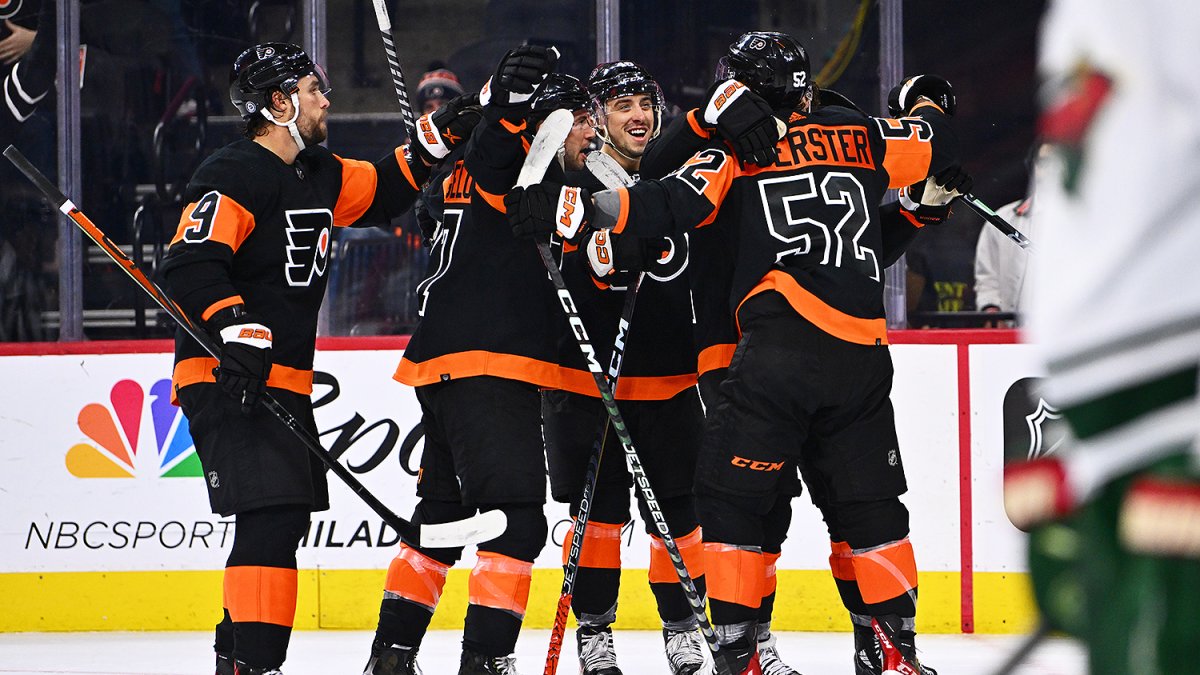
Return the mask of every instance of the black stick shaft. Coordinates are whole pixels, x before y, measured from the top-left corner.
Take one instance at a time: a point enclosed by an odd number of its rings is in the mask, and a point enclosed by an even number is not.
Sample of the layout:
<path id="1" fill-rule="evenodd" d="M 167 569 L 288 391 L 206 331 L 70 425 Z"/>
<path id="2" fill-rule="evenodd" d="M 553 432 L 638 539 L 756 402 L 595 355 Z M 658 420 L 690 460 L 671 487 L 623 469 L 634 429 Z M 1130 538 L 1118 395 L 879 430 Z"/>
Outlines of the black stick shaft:
<path id="1" fill-rule="evenodd" d="M 417 142 L 414 115 L 409 99 L 402 69 L 399 61 L 391 28 L 391 24 L 385 0 L 372 0 L 375 10 L 378 24 L 383 41 L 391 76 L 400 107 L 405 128 L 411 142 Z"/>
<path id="2" fill-rule="evenodd" d="M 970 192 L 960 197 L 969 207 L 1008 237 L 1023 249 L 1032 250 L 1032 241 Z"/>
<path id="3" fill-rule="evenodd" d="M 115 262 L 140 287 L 202 346 L 215 358 L 219 358 L 219 348 L 208 334 L 199 328 L 169 296 L 151 279 L 53 184 L 11 144 L 3 153 L 25 176 Z M 395 514 L 366 489 L 351 472 L 333 458 L 325 449 L 268 391 L 259 400 L 273 414 L 312 452 L 390 526 L 409 542 L 416 544 L 419 540 L 419 527 Z"/>
<path id="4" fill-rule="evenodd" d="M 586 471 L 583 491 L 573 530 L 559 601 L 551 634 L 544 675 L 555 675 L 560 658 L 568 613 L 571 603 L 581 555 L 585 532 L 589 522 L 598 475 L 609 426 L 607 419 L 594 445 Z M 645 274 L 640 271 L 634 282 L 627 290 L 608 371 L 608 379 L 611 388 L 615 391 L 624 357 L 625 343 L 636 302 L 638 290 Z"/>
<path id="5" fill-rule="evenodd" d="M 591 344 L 577 309 L 547 242 L 537 242 L 537 248 L 556 290 L 561 305 L 565 311 L 580 348 L 583 352 L 600 394 L 601 400 L 622 445 L 628 465 L 639 491 L 651 514 L 656 531 L 663 541 L 666 550 L 680 581 L 683 591 L 698 622 L 700 630 L 714 655 L 719 651 L 720 647 L 706 614 L 703 600 L 687 570 L 677 545 L 669 530 L 666 520 L 635 449 L 624 420 L 615 402 L 613 394 L 595 357 L 595 349 Z M 718 659 L 718 670 L 725 670 Z M 733 675 L 722 671 L 721 675 Z"/>

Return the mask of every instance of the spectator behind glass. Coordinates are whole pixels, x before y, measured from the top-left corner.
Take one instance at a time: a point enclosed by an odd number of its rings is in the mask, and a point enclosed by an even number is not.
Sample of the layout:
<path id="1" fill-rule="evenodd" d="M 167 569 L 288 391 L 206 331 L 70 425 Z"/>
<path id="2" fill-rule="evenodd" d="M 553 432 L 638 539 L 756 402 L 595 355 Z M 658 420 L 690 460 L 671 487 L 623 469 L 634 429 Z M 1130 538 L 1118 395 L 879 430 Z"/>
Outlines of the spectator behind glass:
<path id="1" fill-rule="evenodd" d="M 1028 284 L 1027 269 L 1029 251 L 1016 245 L 995 227 L 983 227 L 977 242 L 975 264 L 975 286 L 976 302 L 981 312 L 1023 312 L 1025 308 Z M 1005 205 L 997 210 L 997 214 L 1027 236 L 1036 241 L 1033 207 L 1036 182 L 1036 164 L 1046 151 L 1046 146 L 1035 147 L 1030 155 L 1031 182 L 1028 195 L 1024 198 Z M 1010 327 L 1013 321 L 987 322 L 984 327 Z"/>
<path id="2" fill-rule="evenodd" d="M 433 112 L 450 99 L 460 95 L 464 93 L 463 87 L 455 73 L 446 68 L 444 63 L 437 61 L 429 63 L 429 70 L 423 74 L 418 84 L 416 96 L 416 102 L 421 114 Z"/>

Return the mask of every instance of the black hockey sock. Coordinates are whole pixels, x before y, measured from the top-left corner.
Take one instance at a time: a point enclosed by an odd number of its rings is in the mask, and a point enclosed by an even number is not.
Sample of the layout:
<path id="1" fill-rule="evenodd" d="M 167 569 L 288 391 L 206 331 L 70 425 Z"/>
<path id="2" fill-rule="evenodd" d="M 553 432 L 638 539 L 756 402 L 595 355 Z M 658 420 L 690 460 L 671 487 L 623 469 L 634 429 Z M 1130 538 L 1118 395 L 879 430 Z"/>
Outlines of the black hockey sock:
<path id="1" fill-rule="evenodd" d="M 607 625 L 615 620 L 621 573 L 620 569 L 613 569 L 579 566 L 577 573 L 572 601 L 572 608 L 577 620 L 582 624 L 595 625 Z"/>
<path id="2" fill-rule="evenodd" d="M 522 620 L 511 613 L 497 609 L 474 604 L 470 604 L 467 609 L 462 642 L 464 649 L 490 657 L 507 656 L 514 651 Z"/>
<path id="3" fill-rule="evenodd" d="M 428 608 L 402 599 L 386 598 L 381 603 L 376 638 L 382 644 L 391 645 L 395 644 L 415 647 L 421 644 L 432 618 L 432 613 Z"/>
<path id="4" fill-rule="evenodd" d="M 665 627 L 677 630 L 696 624 L 694 613 L 680 583 L 676 581 L 671 583 L 651 583 L 650 588 L 655 597 L 660 617 Z M 701 575 L 692 578 L 698 593 L 703 598 L 706 592 L 705 577 Z"/>

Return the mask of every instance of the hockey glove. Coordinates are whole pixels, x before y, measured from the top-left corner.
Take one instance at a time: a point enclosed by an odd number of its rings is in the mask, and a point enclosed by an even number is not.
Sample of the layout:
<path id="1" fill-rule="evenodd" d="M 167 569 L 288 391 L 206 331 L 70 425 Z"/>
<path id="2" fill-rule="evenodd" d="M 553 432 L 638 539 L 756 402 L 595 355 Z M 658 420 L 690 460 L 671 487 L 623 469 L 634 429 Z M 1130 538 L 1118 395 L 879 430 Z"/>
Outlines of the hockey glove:
<path id="1" fill-rule="evenodd" d="M 207 323 L 211 331 L 217 336 L 221 343 L 219 366 L 213 370 L 216 381 L 226 393 L 241 403 L 242 413 L 249 413 L 266 389 L 266 384 L 272 365 L 271 354 L 272 332 L 252 314 L 246 313 L 243 305 L 236 305 L 217 312 Z"/>
<path id="2" fill-rule="evenodd" d="M 971 190 L 973 179 L 956 163 L 922 182 L 903 188 L 899 192 L 900 206 L 923 225 L 937 225 L 945 221 L 950 216 L 952 200 Z"/>
<path id="3" fill-rule="evenodd" d="M 1148 475 L 1136 479 L 1125 495 L 1119 519 L 1119 538 L 1130 551 L 1156 556 L 1169 556 L 1194 559 L 1200 558 L 1200 481 L 1189 477 Z"/>
<path id="4" fill-rule="evenodd" d="M 938 75 L 918 75 L 905 78 L 889 92 L 888 103 L 889 114 L 894 117 L 909 116 L 921 97 L 926 97 L 939 107 L 947 116 L 953 116 L 956 109 L 956 99 L 952 87 L 948 81 Z"/>
<path id="5" fill-rule="evenodd" d="M 735 79 L 712 84 L 707 93 L 707 103 L 703 115 L 704 122 L 715 126 L 720 135 L 732 144 L 738 158 L 743 164 L 750 163 L 765 167 L 773 163 L 776 158 L 775 147 L 786 131 L 786 125 L 775 117 L 769 105 L 760 97 Z"/>
<path id="6" fill-rule="evenodd" d="M 522 45 L 508 52 L 501 60 L 494 74 L 485 84 L 480 93 L 480 102 L 484 107 L 483 112 L 486 119 L 493 122 L 505 119 L 515 123 L 525 116 L 534 93 L 554 68 L 559 56 L 557 48 L 532 45 Z"/>
<path id="7" fill-rule="evenodd" d="M 588 232 L 588 225 L 594 212 L 594 208 L 589 191 L 583 188 L 549 183 L 539 183 L 525 188 L 515 187 L 505 197 L 504 201 L 507 215 L 515 236 L 531 238 L 556 234 L 565 241 L 574 244 L 582 241 Z"/>
<path id="8" fill-rule="evenodd" d="M 1004 468 L 1004 507 L 1010 521 L 1018 528 L 1027 531 L 1053 520 L 1066 516 L 1076 507 L 1076 501 L 1068 484 L 1065 466 L 1056 457 L 1042 457 L 1037 459 L 1010 464 Z"/>
<path id="9" fill-rule="evenodd" d="M 445 157 L 465 141 L 475 127 L 482 119 L 482 109 L 477 93 L 455 97 L 433 112 L 423 115 L 416 122 L 417 140 L 416 147 L 417 153 L 426 164 L 432 166 Z"/>
<path id="10" fill-rule="evenodd" d="M 650 271 L 670 251 L 671 243 L 668 238 L 643 238 L 631 235 L 614 235 L 605 229 L 591 233 L 586 248 L 589 265 L 593 275 L 602 280 L 616 272 L 633 271 Z"/>

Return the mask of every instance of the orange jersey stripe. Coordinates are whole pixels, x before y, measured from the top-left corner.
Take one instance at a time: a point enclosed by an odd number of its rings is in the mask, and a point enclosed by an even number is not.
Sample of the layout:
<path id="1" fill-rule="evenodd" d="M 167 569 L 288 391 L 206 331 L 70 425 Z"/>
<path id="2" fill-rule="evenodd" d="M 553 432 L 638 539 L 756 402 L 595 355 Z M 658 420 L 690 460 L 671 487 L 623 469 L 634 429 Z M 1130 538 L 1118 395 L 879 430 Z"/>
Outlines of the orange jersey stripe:
<path id="1" fill-rule="evenodd" d="M 225 568 L 223 585 L 224 595 L 224 607 L 228 609 L 233 622 L 259 622 L 289 627 L 293 625 L 297 600 L 298 574 L 296 569 L 254 566 L 234 566 Z"/>
<path id="2" fill-rule="evenodd" d="M 421 187 L 412 175 L 410 166 L 406 156 L 405 148 L 408 146 L 399 146 L 394 151 L 394 156 L 402 173 L 412 188 L 419 191 Z"/>
<path id="3" fill-rule="evenodd" d="M 243 297 L 235 295 L 216 302 L 211 305 L 202 312 L 201 317 L 201 321 L 207 321 L 214 314 L 222 309 L 244 303 Z"/>
<path id="4" fill-rule="evenodd" d="M 526 608 L 529 594 L 532 569 L 532 563 L 523 561 L 496 553 L 479 550 L 477 562 L 471 573 L 468 584 L 469 602 L 475 605 L 493 608 L 508 612 L 519 618 L 523 618 Z"/>
<path id="5" fill-rule="evenodd" d="M 556 364 L 522 356 L 476 350 L 439 356 L 419 364 L 402 358 L 392 378 L 410 386 L 420 386 L 452 379 L 486 375 L 521 381 L 547 388 L 559 389 L 560 367 Z"/>
<path id="6" fill-rule="evenodd" d="M 702 350 L 698 357 L 698 374 L 701 375 L 711 371 L 726 368 L 729 366 L 736 348 L 736 344 L 717 344 L 708 347 Z"/>
<path id="7" fill-rule="evenodd" d="M 183 207 L 177 231 L 169 244 L 173 246 L 187 237 L 188 242 L 214 241 L 225 244 L 236 252 L 255 227 L 254 215 L 231 198 L 214 191 L 207 194 L 199 200 Z M 211 198 L 217 200 L 213 204 L 197 209 L 200 204 Z M 200 211 L 204 212 L 204 218 L 193 218 L 192 214 L 200 215 Z"/>
<path id="8" fill-rule="evenodd" d="M 761 551 L 746 549 L 726 544 L 716 543 L 705 543 L 703 547 L 707 581 L 707 593 L 712 598 L 753 608 L 759 607 L 763 596 L 765 562 Z"/>
<path id="9" fill-rule="evenodd" d="M 927 177 L 932 159 L 932 147 L 927 139 L 921 140 L 916 128 L 910 127 L 908 138 L 885 138 L 886 148 L 883 165 L 889 176 L 889 188 L 897 189 L 923 180 Z M 877 118 L 894 129 L 904 129 L 906 125 L 904 119 Z"/>
<path id="10" fill-rule="evenodd" d="M 906 538 L 866 552 L 853 554 L 852 558 L 855 575 L 864 601 L 871 604 L 882 602 L 900 596 L 917 587 L 917 571 L 912 547 L 909 540 Z"/>
<path id="11" fill-rule="evenodd" d="M 347 159 L 334 155 L 342 163 L 342 178 L 341 189 L 333 211 L 333 221 L 335 226 L 343 227 L 350 225 L 359 219 L 370 207 L 373 202 L 378 182 L 377 170 L 372 163 L 360 160 Z"/>
<path id="12" fill-rule="evenodd" d="M 667 400 L 684 390 L 695 385 L 697 381 L 697 374 L 689 374 L 666 376 L 620 376 L 614 397 L 619 400 Z M 593 375 L 588 371 L 569 368 L 561 368 L 559 388 L 574 393 L 594 397 L 600 397 Z"/>
<path id="13" fill-rule="evenodd" d="M 795 311 L 829 334 L 851 343 L 870 345 L 887 345 L 886 322 L 885 318 L 871 319 L 858 318 L 842 312 L 830 306 L 809 291 L 805 289 L 792 277 L 785 272 L 778 270 L 772 270 L 765 275 L 762 281 L 749 292 L 742 302 L 756 294 L 768 291 L 775 291 L 783 295 Z"/>
<path id="14" fill-rule="evenodd" d="M 836 579 L 844 581 L 855 581 L 856 579 L 852 558 L 852 550 L 846 542 L 831 541 L 831 553 L 829 557 L 829 563 L 832 575 Z"/>
<path id="15" fill-rule="evenodd" d="M 172 378 L 172 403 L 177 403 L 174 392 L 186 386 L 203 382 L 216 382 L 212 372 L 219 364 L 217 359 L 210 357 L 196 357 L 181 361 L 175 365 Z M 267 382 L 268 387 L 282 389 L 305 395 L 312 394 L 313 371 L 297 369 L 273 363 Z"/>
<path id="16" fill-rule="evenodd" d="M 619 210 L 617 219 L 612 231 L 615 234 L 620 234 L 626 227 L 628 220 L 630 205 L 630 199 L 627 187 L 622 187 L 617 189 L 617 193 L 619 198 Z"/>
<path id="17" fill-rule="evenodd" d="M 777 563 L 782 553 L 768 553 L 764 552 L 764 563 L 765 561 L 763 596 L 765 598 L 776 592 L 777 587 Z"/>
<path id="18" fill-rule="evenodd" d="M 687 113 L 686 118 L 691 129 L 698 137 L 706 139 L 712 139 L 712 134 L 699 121 L 699 109 L 692 109 Z"/>
<path id="19" fill-rule="evenodd" d="M 694 580 L 705 575 L 705 553 L 701 530 L 698 526 L 688 535 L 674 539 L 688 573 Z M 651 535 L 650 546 L 650 560 L 648 574 L 650 583 L 679 583 L 679 578 L 666 547 L 661 538 Z"/>
<path id="20" fill-rule="evenodd" d="M 400 551 L 390 564 L 384 586 L 386 594 L 409 601 L 427 608 L 432 612 L 437 605 L 446 582 L 449 566 L 427 556 L 405 544 L 401 544 Z"/>
<path id="21" fill-rule="evenodd" d="M 480 196 L 487 204 L 500 213 L 506 213 L 506 208 L 504 204 L 504 199 L 503 195 L 494 195 L 484 190 L 475 183 L 474 187 L 476 194 Z"/>
<path id="22" fill-rule="evenodd" d="M 621 565 L 620 553 L 622 524 L 613 524 L 589 521 L 585 530 L 579 556 L 579 567 L 603 569 L 620 569 Z M 564 538 L 562 549 L 562 558 L 563 566 L 567 564 L 575 528 L 574 522 Z"/>

